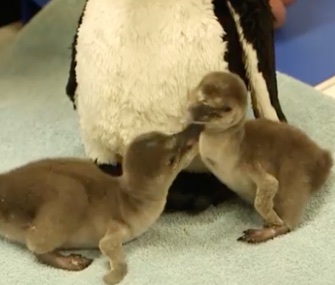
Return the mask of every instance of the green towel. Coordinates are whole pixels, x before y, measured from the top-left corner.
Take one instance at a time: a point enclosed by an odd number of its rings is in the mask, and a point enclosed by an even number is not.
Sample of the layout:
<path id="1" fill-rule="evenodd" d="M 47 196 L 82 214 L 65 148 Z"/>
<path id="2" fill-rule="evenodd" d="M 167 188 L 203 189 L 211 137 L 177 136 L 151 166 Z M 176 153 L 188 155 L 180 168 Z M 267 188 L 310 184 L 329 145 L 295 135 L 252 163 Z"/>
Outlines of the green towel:
<path id="1" fill-rule="evenodd" d="M 311 200 L 302 225 L 292 233 L 269 242 L 255 246 L 243 244 L 236 241 L 243 231 L 251 227 L 261 226 L 261 221 L 255 212 L 249 207 L 237 200 L 228 202 L 217 208 L 209 210 L 197 216 L 189 216 L 185 214 L 166 214 L 146 234 L 125 246 L 129 269 L 129 273 L 122 284 L 141 285 L 214 285 L 328 285 L 335 284 L 335 188 L 333 171 L 331 179 L 320 193 Z M 4 171 L 34 159 L 53 156 L 85 156 L 79 133 L 77 115 L 66 96 L 64 90 L 67 78 L 70 56 L 70 46 L 77 22 L 84 0 L 53 0 L 22 32 L 17 40 L 5 51 L 0 55 L 0 171 Z M 54 269 L 37 263 L 32 254 L 22 247 L 0 240 L 0 285 L 84 285 L 103 284 L 102 277 L 108 268 L 107 260 L 96 251 L 83 252 L 96 258 L 93 264 L 84 271 L 75 273 Z M 319 93 L 312 88 L 284 75 L 278 74 L 282 106 L 290 122 L 302 128 L 323 146 L 335 151 L 335 101 Z"/>

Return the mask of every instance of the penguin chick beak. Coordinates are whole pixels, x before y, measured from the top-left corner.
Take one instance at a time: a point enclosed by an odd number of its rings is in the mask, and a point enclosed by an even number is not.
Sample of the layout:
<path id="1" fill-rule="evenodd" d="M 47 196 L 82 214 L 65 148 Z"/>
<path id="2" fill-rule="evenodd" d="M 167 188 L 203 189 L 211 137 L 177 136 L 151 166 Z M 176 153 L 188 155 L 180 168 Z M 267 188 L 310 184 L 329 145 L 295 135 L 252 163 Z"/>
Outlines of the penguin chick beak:
<path id="1" fill-rule="evenodd" d="M 189 110 L 190 121 L 194 124 L 203 124 L 209 121 L 210 119 L 211 108 L 212 107 L 197 103 L 190 106 L 188 112 Z"/>

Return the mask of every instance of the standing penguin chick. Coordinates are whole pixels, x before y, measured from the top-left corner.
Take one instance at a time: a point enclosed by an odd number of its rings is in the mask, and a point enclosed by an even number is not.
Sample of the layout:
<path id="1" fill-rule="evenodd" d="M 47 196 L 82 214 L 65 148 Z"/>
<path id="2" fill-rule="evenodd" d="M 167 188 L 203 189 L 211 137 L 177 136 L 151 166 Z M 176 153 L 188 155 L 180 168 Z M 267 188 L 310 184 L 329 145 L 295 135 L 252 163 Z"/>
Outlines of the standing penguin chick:
<path id="1" fill-rule="evenodd" d="M 253 243 L 262 242 L 291 231 L 300 221 L 305 207 L 311 194 L 320 188 L 328 178 L 333 162 L 330 152 L 322 149 L 304 133 L 300 130 L 287 124 L 263 119 L 246 120 L 247 92 L 245 85 L 238 76 L 222 72 L 214 72 L 206 75 L 200 83 L 189 95 L 189 114 L 193 122 L 205 126 L 199 141 L 199 152 L 204 162 L 213 173 L 223 182 L 245 200 L 253 204 L 256 210 L 266 223 L 263 229 L 248 229 L 239 240 Z"/>
<path id="2" fill-rule="evenodd" d="M 47 159 L 34 162 L 0 175 L 0 235 L 10 240 L 24 244 L 35 254 L 40 261 L 54 267 L 75 271 L 84 269 L 93 261 L 80 255 L 63 256 L 57 251 L 61 249 L 79 249 L 99 247 L 100 251 L 109 258 L 112 269 L 103 279 L 108 284 L 115 284 L 122 280 L 127 272 L 127 265 L 125 261 L 122 244 L 137 237 L 145 232 L 160 216 L 164 208 L 169 187 L 179 172 L 186 167 L 198 153 L 197 142 L 201 127 L 194 125 L 177 134 L 170 135 L 154 132 L 139 136 L 129 145 L 124 161 L 124 173 L 122 177 L 112 177 L 102 172 L 93 162 L 77 159 Z"/>

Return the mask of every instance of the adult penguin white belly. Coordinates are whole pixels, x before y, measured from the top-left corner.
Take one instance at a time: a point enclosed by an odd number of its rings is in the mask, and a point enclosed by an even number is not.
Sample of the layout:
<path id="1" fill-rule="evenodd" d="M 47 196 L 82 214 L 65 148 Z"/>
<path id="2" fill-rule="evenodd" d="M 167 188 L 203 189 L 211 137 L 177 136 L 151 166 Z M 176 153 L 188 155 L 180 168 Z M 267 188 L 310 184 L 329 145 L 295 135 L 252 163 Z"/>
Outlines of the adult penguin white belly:
<path id="1" fill-rule="evenodd" d="M 82 138 L 87 156 L 96 162 L 104 171 L 113 172 L 111 166 L 122 162 L 122 157 L 129 142 L 137 135 L 154 130 L 170 133 L 180 131 L 185 125 L 186 98 L 188 89 L 196 85 L 203 76 L 210 71 L 227 70 L 239 74 L 249 87 L 255 116 L 286 121 L 278 100 L 274 59 L 272 14 L 267 0 L 134 0 L 88 0 L 82 14 L 73 45 L 73 53 L 67 92 L 78 111 Z M 228 193 L 214 177 L 210 175 L 198 158 L 185 172 L 180 174 L 172 187 L 168 198 L 167 209 L 174 210 L 201 210 L 222 201 Z"/>

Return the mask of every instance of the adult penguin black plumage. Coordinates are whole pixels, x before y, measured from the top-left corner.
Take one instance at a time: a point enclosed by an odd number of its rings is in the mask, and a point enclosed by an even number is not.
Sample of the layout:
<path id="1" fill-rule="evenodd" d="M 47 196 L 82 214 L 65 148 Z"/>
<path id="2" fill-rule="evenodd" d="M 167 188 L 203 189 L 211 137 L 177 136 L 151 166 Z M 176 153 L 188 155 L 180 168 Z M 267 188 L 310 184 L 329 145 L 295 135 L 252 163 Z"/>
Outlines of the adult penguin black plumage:
<path id="1" fill-rule="evenodd" d="M 104 171 L 116 174 L 120 174 L 115 165 L 120 165 L 127 145 L 138 134 L 154 130 L 170 133 L 180 131 L 185 125 L 185 114 L 188 89 L 196 85 L 207 72 L 217 70 L 227 70 L 238 74 L 249 87 L 254 117 L 263 117 L 273 120 L 287 121 L 279 103 L 275 67 L 273 25 L 273 16 L 267 0 L 87 0 L 78 27 L 74 40 L 69 78 L 66 90 L 79 115 L 81 133 L 87 156 L 96 162 Z M 170 190 L 166 210 L 177 210 L 200 211 L 212 204 L 217 204 L 230 196 L 230 192 L 206 169 L 200 159 L 196 159 L 191 166 L 179 175 Z"/>

